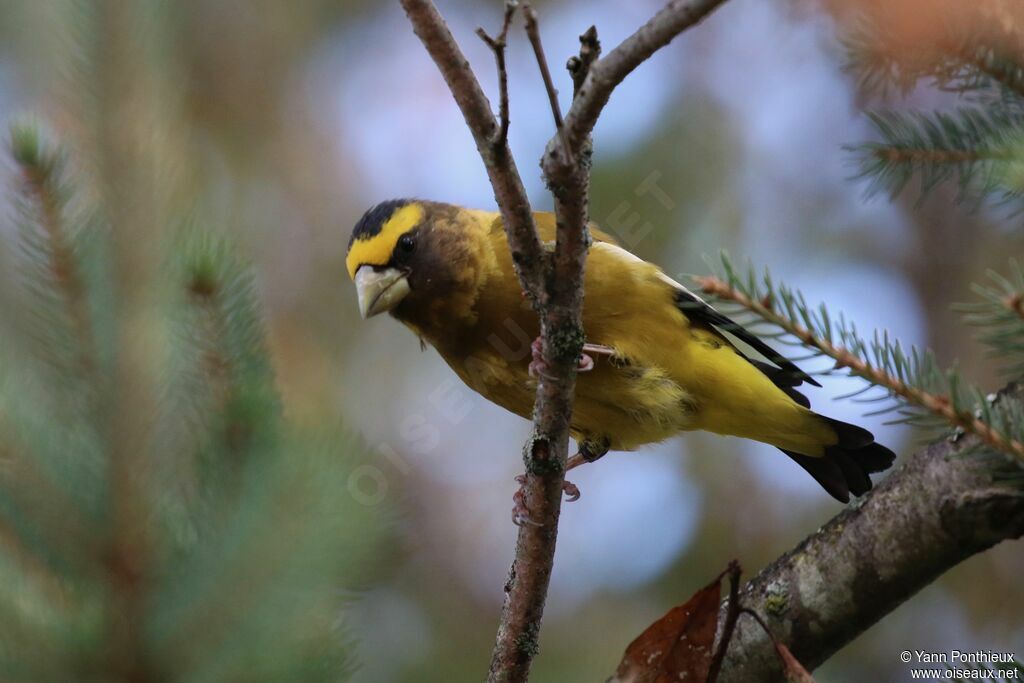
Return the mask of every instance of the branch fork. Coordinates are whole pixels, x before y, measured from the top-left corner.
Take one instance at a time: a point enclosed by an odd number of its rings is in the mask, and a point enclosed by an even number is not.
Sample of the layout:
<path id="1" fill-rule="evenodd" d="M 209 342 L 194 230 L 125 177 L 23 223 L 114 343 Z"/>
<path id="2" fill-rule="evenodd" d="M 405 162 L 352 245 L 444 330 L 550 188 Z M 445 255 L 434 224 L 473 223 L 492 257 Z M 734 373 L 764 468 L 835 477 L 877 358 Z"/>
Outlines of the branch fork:
<path id="1" fill-rule="evenodd" d="M 588 229 L 590 133 L 613 90 L 635 68 L 687 27 L 691 27 L 725 0 L 674 0 L 604 59 L 599 60 L 600 47 L 594 27 L 581 35 L 581 51 L 569 64 L 574 87 L 574 100 L 564 118 L 540 37 L 536 12 L 527 3 L 506 2 L 502 29 L 494 38 L 481 29 L 476 32 L 494 53 L 499 75 L 500 102 L 497 118 L 459 46 L 431 0 L 399 0 L 412 25 L 446 81 L 472 133 L 492 185 L 502 215 L 516 272 L 540 319 L 543 355 L 548 372 L 538 384 L 534 416 L 534 435 L 523 451 L 527 470 L 523 499 L 537 525 L 520 525 L 488 681 L 526 681 L 536 648 L 553 561 L 567 457 L 577 360 L 585 341 L 581 319 L 584 265 L 590 242 Z M 531 206 L 508 145 L 510 122 L 506 57 L 507 38 L 514 15 L 520 8 L 524 12 L 527 34 L 540 68 L 556 129 L 541 161 L 545 178 L 554 195 L 557 227 L 555 252 L 549 256 L 536 231 Z"/>

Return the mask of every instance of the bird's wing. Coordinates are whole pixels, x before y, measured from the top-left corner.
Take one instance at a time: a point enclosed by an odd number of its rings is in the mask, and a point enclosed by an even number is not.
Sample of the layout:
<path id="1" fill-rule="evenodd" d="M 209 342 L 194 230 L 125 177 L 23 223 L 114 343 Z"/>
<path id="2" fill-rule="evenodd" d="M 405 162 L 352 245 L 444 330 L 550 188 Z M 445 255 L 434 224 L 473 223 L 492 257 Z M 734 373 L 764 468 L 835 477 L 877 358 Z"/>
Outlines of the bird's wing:
<path id="1" fill-rule="evenodd" d="M 726 316 L 688 289 L 668 276 L 660 273 L 676 291 L 675 297 L 677 305 L 691 321 L 696 321 L 711 326 L 735 346 L 734 340 L 741 341 L 769 361 L 771 365 L 750 357 L 747 353 L 742 354 L 770 378 L 780 388 L 791 388 L 806 382 L 814 386 L 821 386 L 818 382 L 772 348 L 760 338 Z"/>
<path id="2" fill-rule="evenodd" d="M 793 389 L 804 382 L 816 386 L 821 386 L 817 381 L 781 355 L 761 339 L 716 309 L 680 283 L 658 269 L 657 276 L 672 289 L 677 306 L 691 322 L 710 328 L 797 402 L 806 405 L 808 400 Z M 619 258 L 635 260 L 644 263 L 640 258 L 613 243 L 599 240 L 594 247 L 613 251 Z"/>

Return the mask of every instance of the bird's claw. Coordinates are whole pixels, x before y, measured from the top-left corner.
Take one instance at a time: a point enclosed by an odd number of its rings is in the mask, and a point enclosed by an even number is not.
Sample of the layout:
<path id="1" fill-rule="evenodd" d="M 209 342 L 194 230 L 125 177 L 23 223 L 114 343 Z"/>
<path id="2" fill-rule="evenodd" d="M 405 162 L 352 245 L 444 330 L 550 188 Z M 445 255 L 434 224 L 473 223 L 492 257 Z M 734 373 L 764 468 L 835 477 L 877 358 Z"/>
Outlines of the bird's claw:
<path id="1" fill-rule="evenodd" d="M 520 485 L 513 497 L 512 522 L 517 526 L 532 526 L 539 527 L 544 525 L 531 519 L 529 511 L 525 503 L 525 493 L 524 489 L 526 482 L 526 475 L 522 475 L 515 476 L 515 481 Z"/>
<path id="2" fill-rule="evenodd" d="M 549 368 L 543 356 L 543 349 L 542 340 L 539 336 L 531 344 L 532 358 L 528 369 L 530 377 L 539 378 L 552 379 L 551 375 L 547 372 Z M 595 345 L 584 344 L 584 352 L 580 355 L 576 369 L 578 373 L 592 371 L 595 365 L 594 359 L 586 352 L 598 349 L 603 349 L 608 347 L 599 347 Z"/>
<path id="3" fill-rule="evenodd" d="M 521 474 L 515 477 L 515 481 L 520 485 L 513 497 L 512 521 L 517 526 L 529 526 L 540 527 L 544 524 L 534 521 L 530 516 L 530 512 L 525 503 L 525 493 L 526 475 Z M 563 492 L 566 496 L 566 502 L 574 502 L 579 499 L 581 494 L 579 488 L 571 482 L 564 480 L 562 486 Z"/>

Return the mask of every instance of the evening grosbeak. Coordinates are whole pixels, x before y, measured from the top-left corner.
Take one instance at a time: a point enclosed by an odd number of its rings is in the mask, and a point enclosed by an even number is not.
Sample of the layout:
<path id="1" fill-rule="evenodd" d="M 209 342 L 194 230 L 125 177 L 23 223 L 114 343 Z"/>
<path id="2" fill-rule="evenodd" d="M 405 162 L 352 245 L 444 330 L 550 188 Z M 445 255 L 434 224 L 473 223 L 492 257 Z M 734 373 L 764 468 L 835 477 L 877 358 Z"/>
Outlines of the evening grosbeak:
<path id="1" fill-rule="evenodd" d="M 830 494 L 843 503 L 870 490 L 869 474 L 886 470 L 895 456 L 867 430 L 811 412 L 808 400 L 794 388 L 805 382 L 819 387 L 816 381 L 656 267 L 633 255 L 596 227 L 590 227 L 593 240 L 587 259 L 582 317 L 587 340 L 577 382 L 571 428 L 584 460 L 593 460 L 610 450 L 630 451 L 686 431 L 701 430 L 747 438 L 776 446 L 806 470 Z M 427 201 L 394 199 L 374 207 L 356 224 L 348 246 L 346 267 L 357 288 L 359 309 L 364 319 L 387 311 L 435 349 L 465 383 L 487 399 L 529 420 L 536 396 L 537 344 L 530 345 L 539 333 L 538 318 L 521 292 L 500 214 Z M 534 218 L 542 242 L 554 242 L 555 220 L 551 213 L 537 213 Z"/>

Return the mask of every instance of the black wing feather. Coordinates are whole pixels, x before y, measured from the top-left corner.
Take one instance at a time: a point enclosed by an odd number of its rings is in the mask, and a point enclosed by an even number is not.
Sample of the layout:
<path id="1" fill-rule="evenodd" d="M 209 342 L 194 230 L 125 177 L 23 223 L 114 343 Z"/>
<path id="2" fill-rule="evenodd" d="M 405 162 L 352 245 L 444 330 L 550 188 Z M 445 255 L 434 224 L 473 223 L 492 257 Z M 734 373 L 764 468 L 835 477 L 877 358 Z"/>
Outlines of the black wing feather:
<path id="1" fill-rule="evenodd" d="M 777 366 L 777 368 L 752 359 L 748 359 L 774 382 L 779 388 L 790 389 L 805 382 L 814 386 L 821 386 L 818 382 L 780 354 L 758 337 L 715 309 L 688 290 L 683 288 L 676 290 L 676 304 L 690 319 L 718 328 L 719 332 L 726 332 L 747 344 Z"/>

